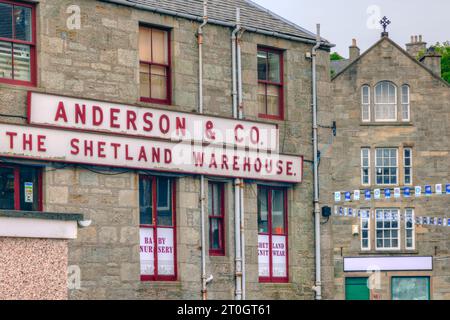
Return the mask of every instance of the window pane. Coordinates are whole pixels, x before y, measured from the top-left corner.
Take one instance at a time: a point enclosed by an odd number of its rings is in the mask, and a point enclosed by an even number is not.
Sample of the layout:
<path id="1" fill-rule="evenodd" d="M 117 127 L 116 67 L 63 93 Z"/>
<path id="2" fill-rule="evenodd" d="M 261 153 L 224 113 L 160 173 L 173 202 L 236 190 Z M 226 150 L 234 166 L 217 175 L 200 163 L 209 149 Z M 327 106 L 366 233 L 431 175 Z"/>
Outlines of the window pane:
<path id="1" fill-rule="evenodd" d="M 165 31 L 156 29 L 152 29 L 152 62 L 157 63 L 164 64 L 168 64 L 168 33 Z"/>
<path id="2" fill-rule="evenodd" d="M 165 100 L 167 97 L 167 84 L 166 69 L 167 68 L 153 65 L 151 67 L 151 98 Z"/>
<path id="3" fill-rule="evenodd" d="M 28 45 L 14 44 L 14 80 L 31 81 L 31 75 L 30 52 L 30 48 Z"/>
<path id="4" fill-rule="evenodd" d="M 221 201 L 220 186 L 216 184 L 215 186 L 214 184 L 214 195 L 213 193 L 214 201 L 214 215 L 219 216 L 221 216 Z"/>
<path id="5" fill-rule="evenodd" d="M 210 219 L 211 227 L 211 231 L 210 248 L 213 249 L 221 249 L 220 240 L 220 220 L 218 219 Z"/>
<path id="6" fill-rule="evenodd" d="M 267 57 L 267 53 L 263 51 L 258 51 L 258 80 L 266 81 L 268 79 L 267 74 L 267 64 L 268 62 Z"/>
<path id="7" fill-rule="evenodd" d="M 14 6 L 14 13 L 15 35 L 15 39 L 26 41 L 32 41 L 31 32 L 32 28 L 31 27 L 31 8 L 24 7 L 18 6 Z"/>
<path id="8" fill-rule="evenodd" d="M 269 232 L 268 227 L 268 204 L 267 200 L 268 198 L 268 194 L 267 189 L 261 188 L 263 189 L 259 189 L 258 196 L 258 232 L 261 233 L 267 233 Z"/>
<path id="9" fill-rule="evenodd" d="M 259 114 L 267 114 L 266 105 L 266 85 L 260 83 L 258 86 L 258 106 Z"/>
<path id="10" fill-rule="evenodd" d="M 12 12 L 13 8 L 12 5 L 1 3 L 0 4 L 0 37 L 5 38 L 13 38 L 12 30 Z"/>
<path id="11" fill-rule="evenodd" d="M 139 187 L 140 209 L 140 225 L 153 225 L 152 206 L 152 179 L 145 178 L 141 177 L 139 183 Z"/>
<path id="12" fill-rule="evenodd" d="M 157 178 L 157 218 L 157 222 L 158 226 L 173 226 L 172 215 L 172 205 L 171 201 L 172 197 L 171 186 L 171 180 L 167 178 Z"/>
<path id="13" fill-rule="evenodd" d="M 281 83 L 280 74 L 280 55 L 278 54 L 269 52 L 268 54 L 269 66 L 269 81 L 279 83 Z"/>
<path id="14" fill-rule="evenodd" d="M 272 232 L 279 235 L 285 233 L 285 223 L 284 218 L 285 220 L 284 209 L 284 191 L 280 190 L 274 190 L 272 193 Z"/>
<path id="15" fill-rule="evenodd" d="M 271 85 L 267 85 L 267 114 L 270 115 L 279 116 L 279 100 L 280 88 L 277 86 Z"/>
<path id="16" fill-rule="evenodd" d="M 0 78 L 12 79 L 12 47 L 11 43 L 3 42 L 0 41 Z"/>
<path id="17" fill-rule="evenodd" d="M 20 210 L 29 211 L 39 211 L 39 185 L 38 181 L 39 169 L 33 168 L 20 168 Z"/>
<path id="18" fill-rule="evenodd" d="M 14 170 L 10 168 L 0 168 L 0 209 L 5 209 L 14 210 Z"/>
<path id="19" fill-rule="evenodd" d="M 149 65 L 140 63 L 140 96 L 143 97 L 150 97 L 150 84 Z"/>
<path id="20" fill-rule="evenodd" d="M 140 27 L 139 30 L 139 52 L 140 60 L 143 61 L 151 62 L 151 56 L 152 58 L 151 49 L 151 30 L 150 28 Z"/>

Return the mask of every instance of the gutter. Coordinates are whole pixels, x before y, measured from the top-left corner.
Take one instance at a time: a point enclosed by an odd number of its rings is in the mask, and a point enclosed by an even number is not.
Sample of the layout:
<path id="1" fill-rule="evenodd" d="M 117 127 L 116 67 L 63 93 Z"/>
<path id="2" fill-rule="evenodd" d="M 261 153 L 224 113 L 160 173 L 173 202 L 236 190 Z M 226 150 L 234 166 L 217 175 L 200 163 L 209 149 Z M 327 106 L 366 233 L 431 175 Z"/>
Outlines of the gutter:
<path id="1" fill-rule="evenodd" d="M 203 23 L 203 18 L 195 15 L 177 12 L 175 11 L 163 9 L 135 3 L 132 3 L 125 0 L 98 0 L 104 2 L 131 7 L 137 9 L 170 16 L 187 19 L 198 22 Z M 312 44 L 317 44 L 316 40 L 311 39 L 297 36 L 293 36 L 272 31 L 269 31 L 252 27 L 245 26 L 246 31 L 247 31 L 267 36 L 270 36 L 297 42 Z M 208 23 L 225 27 L 231 28 L 235 29 L 235 23 L 227 22 L 215 19 L 208 18 Z M 334 44 L 321 42 L 321 49 L 329 49 L 336 46 Z"/>

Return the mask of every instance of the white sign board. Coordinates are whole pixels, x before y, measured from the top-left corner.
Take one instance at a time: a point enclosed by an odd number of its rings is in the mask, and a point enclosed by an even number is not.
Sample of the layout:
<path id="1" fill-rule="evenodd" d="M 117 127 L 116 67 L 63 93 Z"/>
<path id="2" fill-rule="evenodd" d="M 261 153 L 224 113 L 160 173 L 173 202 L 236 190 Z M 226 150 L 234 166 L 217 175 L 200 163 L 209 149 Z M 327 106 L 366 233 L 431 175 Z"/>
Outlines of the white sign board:
<path id="1" fill-rule="evenodd" d="M 429 271 L 433 270 L 432 257 L 357 257 L 353 258 L 344 258 L 344 272 L 366 272 L 371 270 L 375 268 L 380 271 Z"/>
<path id="2" fill-rule="evenodd" d="M 76 131 L 51 129 L 28 126 L 5 124 L 0 124 L 0 156 L 32 159 L 58 162 L 138 169 L 180 173 L 199 174 L 226 177 L 294 183 L 302 183 L 303 158 L 299 156 L 283 155 L 243 150 L 199 145 L 197 146 L 186 143 L 177 143 L 113 135 L 102 135 Z"/>
<path id="3" fill-rule="evenodd" d="M 273 124 L 207 116 L 198 114 L 186 113 L 150 108 L 131 106 L 105 102 L 51 95 L 40 93 L 28 92 L 28 120 L 30 124 L 87 131 L 93 131 L 128 135 L 132 136 L 175 141 L 193 141 L 197 143 L 205 143 L 219 145 L 236 146 L 242 148 L 247 147 L 252 150 L 268 150 L 278 152 L 278 143 L 279 139 L 277 126 Z"/>

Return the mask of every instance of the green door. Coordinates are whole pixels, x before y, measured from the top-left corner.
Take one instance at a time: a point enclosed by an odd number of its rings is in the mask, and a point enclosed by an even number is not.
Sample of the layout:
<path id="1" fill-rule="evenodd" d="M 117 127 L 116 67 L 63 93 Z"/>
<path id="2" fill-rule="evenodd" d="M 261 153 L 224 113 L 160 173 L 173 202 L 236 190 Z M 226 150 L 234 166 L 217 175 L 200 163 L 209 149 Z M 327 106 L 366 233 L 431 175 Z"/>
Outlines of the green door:
<path id="1" fill-rule="evenodd" d="M 370 300 L 370 291 L 368 287 L 368 278 L 346 278 L 345 281 L 345 290 L 346 300 Z"/>

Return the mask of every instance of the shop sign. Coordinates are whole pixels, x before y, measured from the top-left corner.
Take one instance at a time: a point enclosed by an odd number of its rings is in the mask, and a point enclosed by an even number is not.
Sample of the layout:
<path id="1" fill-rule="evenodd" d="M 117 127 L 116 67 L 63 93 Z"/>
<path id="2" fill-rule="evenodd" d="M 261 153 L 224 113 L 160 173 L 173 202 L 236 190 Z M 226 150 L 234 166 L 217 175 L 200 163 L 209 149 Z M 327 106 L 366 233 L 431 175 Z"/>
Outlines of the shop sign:
<path id="1" fill-rule="evenodd" d="M 240 120 L 230 118 L 216 117 L 191 113 L 187 113 L 151 108 L 132 106 L 120 104 L 45 94 L 33 92 L 28 92 L 28 118 L 29 124 L 87 131 L 128 135 L 138 137 L 169 140 L 176 143 L 180 141 L 212 144 L 218 146 L 224 146 L 246 148 L 253 150 L 258 150 L 278 152 L 278 143 L 279 139 L 277 126 L 273 124 Z"/>
<path id="2" fill-rule="evenodd" d="M 0 156 L 69 163 L 169 172 L 180 173 L 209 175 L 214 176 L 295 183 L 302 182 L 303 158 L 299 156 L 285 155 L 247 150 L 200 145 L 193 145 L 186 143 L 178 143 L 134 137 L 91 133 L 79 131 L 44 128 L 29 126 L 6 124 L 0 124 Z"/>

